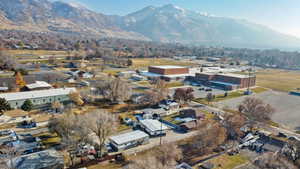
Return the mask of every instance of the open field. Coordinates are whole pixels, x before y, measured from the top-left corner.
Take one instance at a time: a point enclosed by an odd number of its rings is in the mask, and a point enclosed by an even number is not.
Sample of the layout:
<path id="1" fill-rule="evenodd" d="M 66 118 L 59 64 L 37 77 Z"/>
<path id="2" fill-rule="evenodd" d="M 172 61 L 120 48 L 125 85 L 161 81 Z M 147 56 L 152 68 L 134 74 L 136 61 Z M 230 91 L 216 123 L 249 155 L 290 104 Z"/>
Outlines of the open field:
<path id="1" fill-rule="evenodd" d="M 189 62 L 176 61 L 171 59 L 159 58 L 139 58 L 137 59 L 132 59 L 133 63 L 133 66 L 132 64 L 131 68 L 138 69 L 142 68 L 146 68 L 151 65 L 153 66 L 164 65 L 172 65 L 185 66 L 189 66 L 194 65 L 193 63 Z"/>
<path id="2" fill-rule="evenodd" d="M 9 50 L 8 52 L 13 55 L 17 55 L 15 56 L 22 55 L 34 55 L 38 56 L 47 55 L 68 55 L 68 52 L 66 51 L 57 51 L 41 50 Z"/>
<path id="3" fill-rule="evenodd" d="M 282 91 L 287 92 L 293 90 L 297 89 L 295 88 L 300 88 L 300 72 L 298 71 L 279 70 L 273 69 L 265 69 L 267 70 L 262 70 L 257 73 L 257 85 L 260 86 L 272 89 L 278 91 Z"/>

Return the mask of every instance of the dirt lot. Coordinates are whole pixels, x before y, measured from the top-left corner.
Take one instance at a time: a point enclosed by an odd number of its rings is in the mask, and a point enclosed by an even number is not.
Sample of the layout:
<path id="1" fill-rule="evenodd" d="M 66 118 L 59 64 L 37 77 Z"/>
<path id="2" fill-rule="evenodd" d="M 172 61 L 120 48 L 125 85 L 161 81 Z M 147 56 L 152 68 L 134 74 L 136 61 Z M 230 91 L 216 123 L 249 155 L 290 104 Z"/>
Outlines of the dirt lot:
<path id="1" fill-rule="evenodd" d="M 299 129 L 300 125 L 300 115 L 299 117 L 300 109 L 300 96 L 295 96 L 282 92 L 271 91 L 267 91 L 262 93 L 253 95 L 253 97 L 257 97 L 263 100 L 267 103 L 272 105 L 276 110 L 276 111 L 273 115 L 272 120 L 282 125 L 291 129 Z M 225 107 L 223 106 L 228 106 L 233 109 L 236 109 L 237 107 L 242 101 L 246 96 L 245 96 L 237 98 L 231 99 L 216 103 L 220 108 Z"/>

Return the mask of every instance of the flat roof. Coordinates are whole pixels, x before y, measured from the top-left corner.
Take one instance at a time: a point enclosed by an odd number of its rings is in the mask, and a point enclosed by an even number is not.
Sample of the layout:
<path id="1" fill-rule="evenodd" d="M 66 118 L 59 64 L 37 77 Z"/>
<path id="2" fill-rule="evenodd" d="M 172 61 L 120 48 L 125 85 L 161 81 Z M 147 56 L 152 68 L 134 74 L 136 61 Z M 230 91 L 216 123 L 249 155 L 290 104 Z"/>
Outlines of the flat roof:
<path id="1" fill-rule="evenodd" d="M 36 81 L 36 82 L 31 84 L 27 84 L 26 87 L 30 89 L 41 88 L 51 88 L 52 86 L 48 83 L 44 81 Z"/>
<path id="2" fill-rule="evenodd" d="M 197 73 L 197 74 L 212 75 L 218 75 L 230 77 L 243 78 L 249 78 L 249 75 L 238 74 L 232 73 L 221 73 L 207 72 L 200 72 L 202 73 Z M 255 77 L 252 75 L 250 75 L 250 77 Z"/>
<path id="3" fill-rule="evenodd" d="M 59 88 L 57 89 L 40 90 L 36 91 L 20 92 L 10 93 L 0 94 L 0 98 L 3 98 L 7 100 L 7 101 L 22 100 L 32 99 L 36 98 L 49 97 L 54 96 L 67 95 L 77 90 L 74 88 Z"/>
<path id="4" fill-rule="evenodd" d="M 110 137 L 110 140 L 114 142 L 119 145 L 127 143 L 133 141 L 144 138 L 149 137 L 149 135 L 142 131 L 138 130 L 134 131 L 118 135 Z"/>
<path id="5" fill-rule="evenodd" d="M 159 66 L 149 66 L 153 68 L 167 69 L 176 69 L 187 68 L 182 66 L 168 65 L 163 65 Z"/>
<path id="6" fill-rule="evenodd" d="M 168 75 L 164 75 L 150 72 L 144 71 L 145 72 L 141 72 L 142 77 L 143 76 L 150 77 L 166 77 L 170 78 L 183 77 L 190 76 L 194 76 L 194 74 L 180 74 Z"/>
<path id="7" fill-rule="evenodd" d="M 141 120 L 140 123 L 150 130 L 152 131 L 156 131 L 167 130 L 168 128 L 168 127 L 159 121 L 158 120 L 148 119 L 144 119 L 146 120 Z"/>
<path id="8" fill-rule="evenodd" d="M 229 76 L 230 77 L 243 78 L 249 78 L 249 75 L 236 74 L 232 73 L 221 73 L 217 75 Z M 250 75 L 250 77 L 255 77 L 252 75 Z"/>

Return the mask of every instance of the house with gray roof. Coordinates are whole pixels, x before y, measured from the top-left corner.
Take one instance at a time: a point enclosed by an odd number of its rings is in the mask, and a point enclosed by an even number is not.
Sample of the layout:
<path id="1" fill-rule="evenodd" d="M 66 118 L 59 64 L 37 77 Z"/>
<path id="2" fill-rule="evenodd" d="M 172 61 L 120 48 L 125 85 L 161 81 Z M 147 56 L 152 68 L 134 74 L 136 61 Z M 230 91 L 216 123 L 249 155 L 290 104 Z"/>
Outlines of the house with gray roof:
<path id="1" fill-rule="evenodd" d="M 142 131 L 138 130 L 134 131 L 118 135 L 110 137 L 110 139 L 109 137 L 110 143 L 114 149 L 118 150 L 118 151 L 127 149 L 138 146 L 139 145 L 147 144 L 149 141 L 149 135 Z"/>

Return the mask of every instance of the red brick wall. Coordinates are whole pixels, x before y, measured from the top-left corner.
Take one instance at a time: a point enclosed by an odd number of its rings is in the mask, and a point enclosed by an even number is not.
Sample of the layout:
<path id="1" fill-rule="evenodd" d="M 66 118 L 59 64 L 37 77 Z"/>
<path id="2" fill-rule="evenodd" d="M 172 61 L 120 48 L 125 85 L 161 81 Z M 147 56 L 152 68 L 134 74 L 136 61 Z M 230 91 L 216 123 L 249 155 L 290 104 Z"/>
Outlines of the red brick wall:
<path id="1" fill-rule="evenodd" d="M 214 79 L 215 75 L 211 75 L 198 73 L 196 76 L 197 80 L 204 81 L 209 81 Z"/>
<path id="2" fill-rule="evenodd" d="M 149 67 L 148 70 L 149 72 L 154 73 L 165 75 L 183 74 L 187 74 L 189 73 L 189 69 L 187 68 L 174 68 L 166 69 L 154 67 Z"/>
<path id="3" fill-rule="evenodd" d="M 236 84 L 240 86 L 240 88 L 247 88 L 249 84 L 248 85 L 249 79 L 248 77 L 246 78 L 233 77 L 221 75 L 210 75 L 198 73 L 197 75 L 196 73 L 196 79 L 202 81 L 218 81 L 227 83 L 231 83 Z M 255 86 L 256 84 L 256 77 L 250 77 L 250 87 Z"/>

